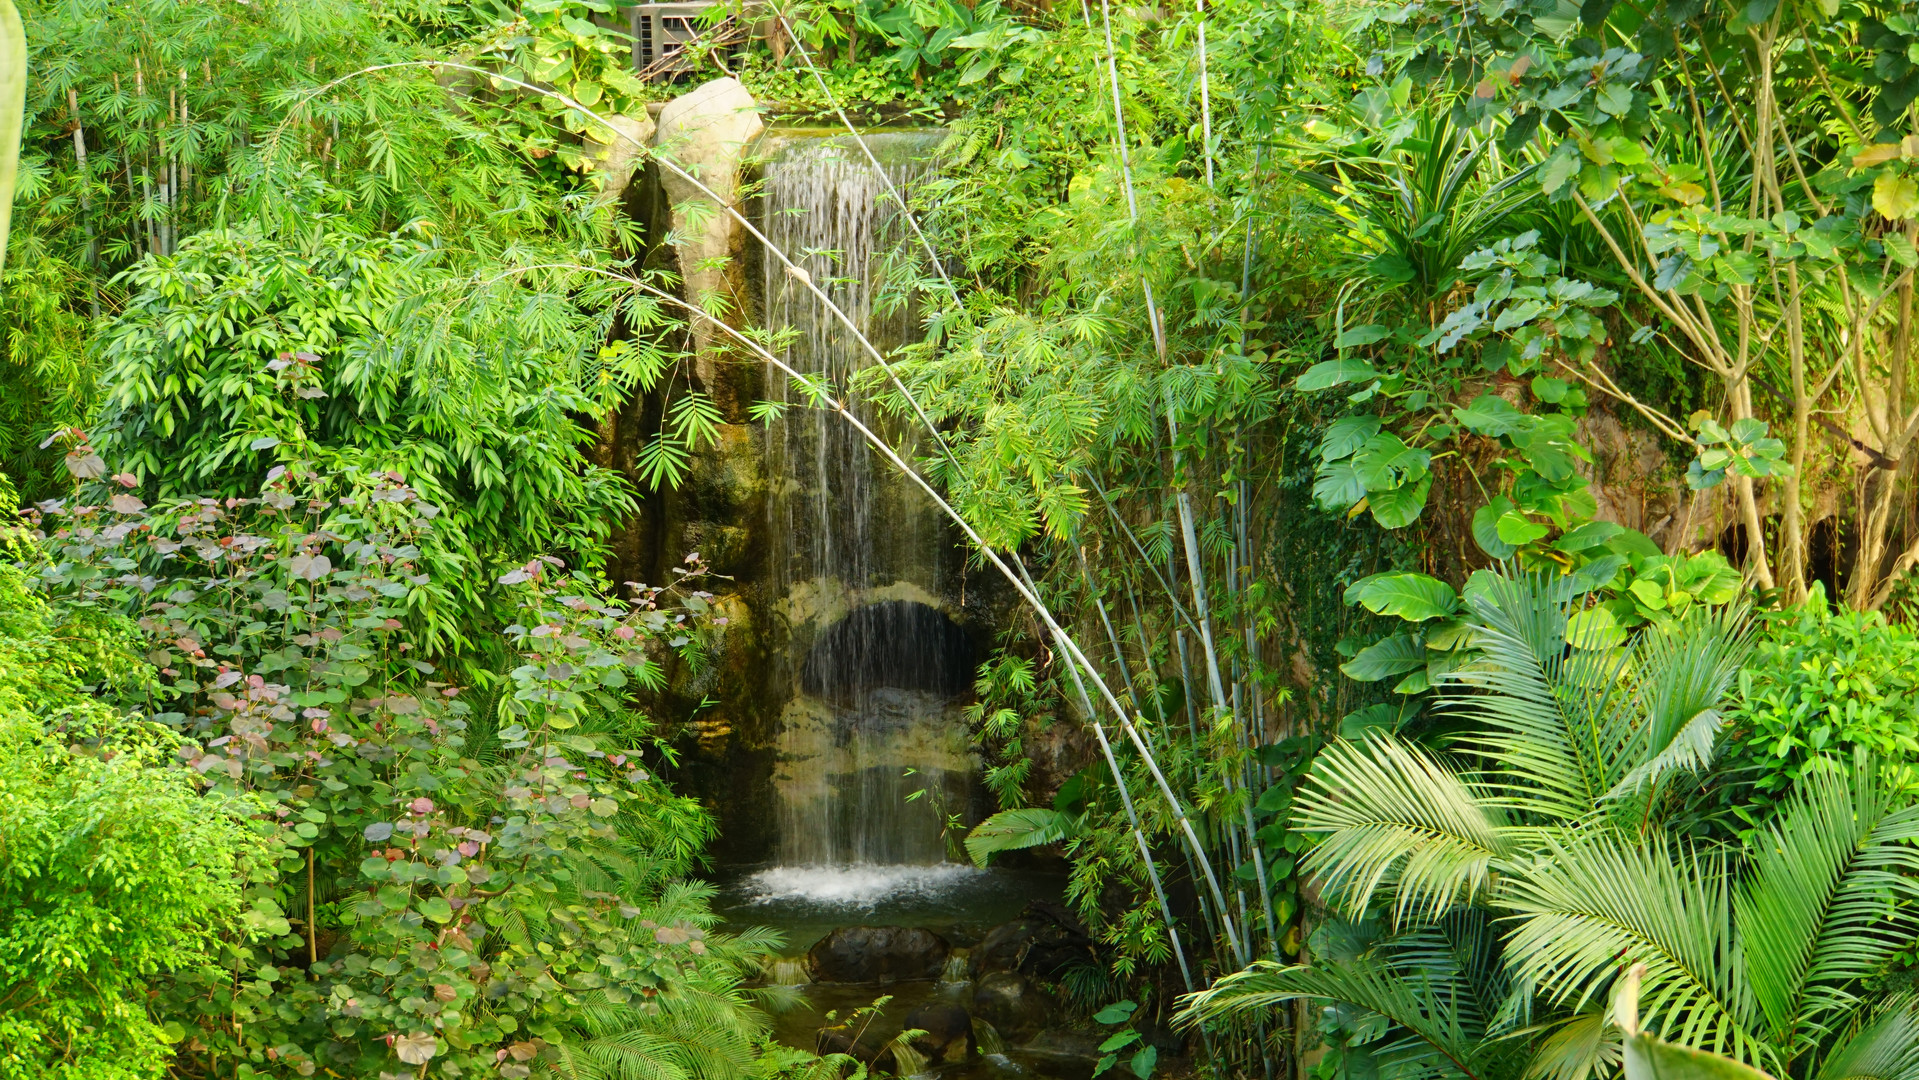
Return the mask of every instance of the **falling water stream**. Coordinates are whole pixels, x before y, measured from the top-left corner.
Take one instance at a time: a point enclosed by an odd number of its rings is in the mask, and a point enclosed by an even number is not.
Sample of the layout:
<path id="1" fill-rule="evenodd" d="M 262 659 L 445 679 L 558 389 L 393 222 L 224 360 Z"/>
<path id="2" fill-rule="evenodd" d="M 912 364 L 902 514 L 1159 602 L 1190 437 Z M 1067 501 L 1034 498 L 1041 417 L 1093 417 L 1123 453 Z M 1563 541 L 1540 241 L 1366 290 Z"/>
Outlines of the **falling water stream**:
<path id="1" fill-rule="evenodd" d="M 949 859 L 948 819 L 966 814 L 975 768 L 958 702 L 970 684 L 973 659 L 965 632 L 939 609 L 952 538 L 921 494 L 907 487 L 843 420 L 807 406 L 801 387 L 777 371 L 769 371 L 769 396 L 790 406 L 768 439 L 768 474 L 774 478 L 768 532 L 777 548 L 772 571 L 792 638 L 782 671 L 768 673 L 793 689 L 782 712 L 776 781 L 780 832 L 777 864 L 754 879 L 763 895 L 867 906 L 914 891 L 939 890 L 976 872 Z M 908 342 L 916 326 L 911 305 L 888 301 L 887 283 L 907 233 L 887 184 L 905 192 L 926 175 L 942 133 L 903 131 L 866 135 L 886 179 L 847 137 L 796 137 L 778 143 L 764 165 L 764 227 L 769 239 L 795 259 L 881 351 Z M 785 362 L 843 392 L 872 361 L 860 342 L 775 260 L 766 260 L 766 325 L 782 333 Z M 910 453 L 911 429 L 858 404 L 855 411 Z"/>

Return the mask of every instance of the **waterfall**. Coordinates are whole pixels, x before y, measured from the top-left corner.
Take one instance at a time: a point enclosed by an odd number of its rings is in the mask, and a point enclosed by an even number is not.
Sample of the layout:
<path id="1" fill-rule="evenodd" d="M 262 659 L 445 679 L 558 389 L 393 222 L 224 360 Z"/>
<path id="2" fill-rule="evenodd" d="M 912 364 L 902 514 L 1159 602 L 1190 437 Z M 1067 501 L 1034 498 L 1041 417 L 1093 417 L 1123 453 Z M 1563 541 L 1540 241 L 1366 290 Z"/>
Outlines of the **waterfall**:
<path id="1" fill-rule="evenodd" d="M 898 1041 L 891 1046 L 896 1068 L 896 1075 L 903 1077 L 915 1077 L 929 1073 L 927 1058 L 909 1043 Z"/>
<path id="2" fill-rule="evenodd" d="M 763 965 L 763 973 L 768 985 L 793 987 L 807 984 L 812 981 L 804 957 L 794 957 L 774 956 L 766 959 Z"/>
<path id="3" fill-rule="evenodd" d="M 768 887 L 852 900 L 897 887 L 903 867 L 939 868 L 948 858 L 947 820 L 965 812 L 975 767 L 958 704 L 971 682 L 972 654 L 966 635 L 940 608 L 954 540 L 933 508 L 837 417 L 806 407 L 806 397 L 787 377 L 769 367 L 768 397 L 789 404 L 767 438 L 772 575 L 790 640 L 782 669 L 767 673 L 785 693 L 774 779 L 779 798 L 779 865 L 765 880 Z M 791 137 L 767 156 L 763 186 L 764 230 L 884 352 L 912 339 L 917 320 L 911 305 L 889 302 L 886 280 L 908 234 L 885 184 L 858 147 L 843 137 Z M 783 265 L 765 259 L 765 321 L 790 365 L 844 393 L 872 360 L 859 343 Z M 865 137 L 895 187 L 905 192 L 926 175 L 939 132 L 881 132 Z M 858 403 L 854 410 L 911 458 L 915 442 L 911 428 Z"/>
<path id="4" fill-rule="evenodd" d="M 992 1024 L 982 1018 L 974 1017 L 972 1023 L 978 1050 L 982 1056 L 999 1056 L 1003 1058 L 1007 1050 L 1003 1037 Z"/>

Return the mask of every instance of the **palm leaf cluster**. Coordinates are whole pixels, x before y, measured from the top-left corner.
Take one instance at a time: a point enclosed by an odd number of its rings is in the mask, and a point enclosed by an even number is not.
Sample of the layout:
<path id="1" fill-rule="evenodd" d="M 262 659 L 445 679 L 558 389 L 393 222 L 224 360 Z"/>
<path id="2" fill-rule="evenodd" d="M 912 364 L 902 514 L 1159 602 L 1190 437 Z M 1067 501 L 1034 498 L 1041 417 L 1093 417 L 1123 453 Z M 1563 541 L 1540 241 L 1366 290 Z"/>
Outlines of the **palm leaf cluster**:
<path id="1" fill-rule="evenodd" d="M 1332 1003 L 1374 1022 L 1366 1052 L 1396 1076 L 1577 1080 L 1617 1074 L 1621 1037 L 1608 1008 L 1626 969 L 1645 964 L 1639 1008 L 1644 1027 L 1677 1044 L 1718 1052 L 1785 1078 L 1903 1080 L 1919 1074 L 1919 1001 L 1870 989 L 1919 930 L 1919 808 L 1883 781 L 1881 767 L 1864 755 L 1814 771 L 1743 841 L 1716 841 L 1693 831 L 1695 795 L 1724 778 L 1713 771 L 1723 704 L 1748 648 L 1748 622 L 1739 610 L 1706 611 L 1613 648 L 1576 648 L 1567 629 L 1583 603 L 1569 577 L 1490 576 L 1468 594 L 1480 659 L 1450 676 L 1453 691 L 1443 705 L 1469 734 L 1438 750 L 1387 734 L 1329 747 L 1298 802 L 1293 825 L 1322 838 L 1305 864 L 1339 914 L 1310 966 L 1255 965 L 1189 1000 L 1188 1018 L 1220 1018 L 1303 999 Z"/>

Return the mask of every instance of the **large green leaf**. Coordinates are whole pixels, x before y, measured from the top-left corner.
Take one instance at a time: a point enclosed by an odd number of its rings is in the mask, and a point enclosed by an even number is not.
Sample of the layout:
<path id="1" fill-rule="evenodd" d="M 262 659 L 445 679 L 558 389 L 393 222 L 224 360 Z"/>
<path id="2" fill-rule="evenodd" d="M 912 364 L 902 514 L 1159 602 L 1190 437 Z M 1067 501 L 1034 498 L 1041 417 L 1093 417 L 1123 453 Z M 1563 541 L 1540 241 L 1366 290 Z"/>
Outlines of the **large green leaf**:
<path id="1" fill-rule="evenodd" d="M 1405 673 L 1426 666 L 1427 658 L 1425 647 L 1407 634 L 1397 634 L 1381 640 L 1362 650 L 1339 669 L 1349 677 L 1360 682 L 1370 682 Z"/>
<path id="2" fill-rule="evenodd" d="M 1296 380 L 1296 388 L 1302 391 L 1318 391 L 1351 382 L 1369 381 L 1377 377 L 1377 373 L 1370 363 L 1362 359 L 1347 357 L 1317 363 L 1311 367 Z"/>
<path id="3" fill-rule="evenodd" d="M 1433 479 L 1428 475 L 1413 483 L 1383 491 L 1369 491 L 1367 498 L 1375 520 L 1383 527 L 1390 529 L 1402 528 L 1416 521 L 1423 513 Z"/>
<path id="4" fill-rule="evenodd" d="M 1624 1041 L 1625 1080 L 1772 1080 L 1769 1074 L 1720 1055 L 1667 1043 L 1648 1034 L 1643 1033 Z"/>
<path id="5" fill-rule="evenodd" d="M 1052 808 L 1026 808 L 1002 811 L 988 818 L 969 833 L 963 843 L 976 864 L 984 869 L 993 854 L 1004 851 L 1029 848 L 1067 840 L 1078 833 L 1079 817 Z"/>
<path id="6" fill-rule="evenodd" d="M 1372 575 L 1354 584 L 1344 593 L 1347 604 L 1358 603 L 1376 614 L 1396 616 L 1413 623 L 1452 614 L 1458 609 L 1458 596 L 1451 586 L 1428 575 L 1405 570 Z"/>

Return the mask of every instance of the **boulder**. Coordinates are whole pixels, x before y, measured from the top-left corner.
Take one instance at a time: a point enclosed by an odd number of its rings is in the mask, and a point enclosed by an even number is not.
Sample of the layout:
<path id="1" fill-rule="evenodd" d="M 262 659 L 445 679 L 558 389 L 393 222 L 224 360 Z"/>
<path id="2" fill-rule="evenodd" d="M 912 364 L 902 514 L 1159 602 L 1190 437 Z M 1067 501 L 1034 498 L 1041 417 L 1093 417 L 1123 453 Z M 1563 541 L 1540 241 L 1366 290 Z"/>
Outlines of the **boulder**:
<path id="1" fill-rule="evenodd" d="M 764 130 L 757 104 L 740 81 L 729 77 L 709 81 L 668 103 L 659 114 L 655 139 L 662 186 L 671 204 L 676 250 L 687 301 L 698 305 L 708 293 L 730 298 L 744 293 L 727 285 L 742 273 L 735 250 L 740 238 L 740 225 L 724 210 L 736 207 L 741 163 L 749 143 Z M 716 384 L 716 363 L 711 351 L 722 335 L 705 318 L 691 320 L 696 349 L 696 372 L 709 392 Z"/>
<path id="2" fill-rule="evenodd" d="M 629 184 L 643 152 L 654 134 L 656 126 L 650 115 L 643 114 L 637 118 L 615 113 L 607 118 L 609 131 L 594 125 L 586 132 L 583 149 L 597 185 L 610 201 L 617 203 Z M 608 136 L 603 142 L 597 135 Z"/>
<path id="3" fill-rule="evenodd" d="M 910 1030 L 924 1030 L 926 1034 L 913 1040 L 911 1045 L 928 1059 L 928 1063 L 955 1063 L 967 1060 L 972 1054 L 975 1044 L 971 1018 L 966 1009 L 956 1004 L 937 1002 L 916 1008 L 905 1017 L 904 1028 Z"/>
<path id="4" fill-rule="evenodd" d="M 937 934 L 923 928 L 854 926 L 838 928 L 814 945 L 808 954 L 808 965 L 815 982 L 887 982 L 938 979 L 950 951 L 948 943 Z"/>
<path id="5" fill-rule="evenodd" d="M 1028 904 L 1019 918 L 991 929 L 971 954 L 975 976 L 1004 971 L 1015 971 L 1040 979 L 1057 979 L 1068 969 L 1079 964 L 1097 962 L 1091 936 L 1071 911 L 1058 904 L 1045 901 L 1035 901 Z"/>
<path id="6" fill-rule="evenodd" d="M 972 1004 L 973 1015 L 985 1020 L 1010 1042 L 1024 1041 L 1043 1028 L 1050 1014 L 1050 1004 L 1043 993 L 1024 976 L 1014 971 L 998 971 L 983 975 L 976 984 Z"/>

